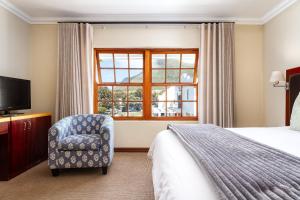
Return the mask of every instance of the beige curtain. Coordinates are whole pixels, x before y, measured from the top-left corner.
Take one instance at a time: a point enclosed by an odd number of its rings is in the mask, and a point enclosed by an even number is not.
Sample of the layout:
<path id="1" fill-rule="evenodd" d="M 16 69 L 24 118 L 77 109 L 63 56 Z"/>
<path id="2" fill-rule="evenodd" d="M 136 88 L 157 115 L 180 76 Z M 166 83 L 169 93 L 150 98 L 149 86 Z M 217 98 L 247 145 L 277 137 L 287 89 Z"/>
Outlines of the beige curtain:
<path id="1" fill-rule="evenodd" d="M 233 125 L 234 114 L 233 89 L 233 80 L 234 58 L 234 23 L 206 23 L 200 25 L 200 41 L 199 74 L 199 119 L 200 123 L 210 123 L 225 127 L 232 127 Z"/>
<path id="2" fill-rule="evenodd" d="M 93 112 L 93 27 L 89 24 L 67 23 L 59 23 L 59 51 L 57 91 L 56 108 L 56 121 L 64 117 L 77 114 L 88 114 Z"/>

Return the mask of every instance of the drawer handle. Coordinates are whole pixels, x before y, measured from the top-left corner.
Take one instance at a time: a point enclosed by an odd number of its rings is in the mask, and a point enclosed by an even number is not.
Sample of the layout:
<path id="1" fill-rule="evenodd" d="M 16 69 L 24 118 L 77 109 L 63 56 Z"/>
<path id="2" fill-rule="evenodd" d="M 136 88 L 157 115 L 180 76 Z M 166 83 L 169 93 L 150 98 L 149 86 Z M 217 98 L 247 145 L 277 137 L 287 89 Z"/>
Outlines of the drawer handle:
<path id="1" fill-rule="evenodd" d="M 29 127 L 28 125 L 28 130 L 32 129 L 31 128 L 31 121 L 28 121 Z"/>
<path id="2" fill-rule="evenodd" d="M 24 131 L 25 131 L 27 127 L 27 123 L 25 122 L 23 122 L 24 126 Z"/>

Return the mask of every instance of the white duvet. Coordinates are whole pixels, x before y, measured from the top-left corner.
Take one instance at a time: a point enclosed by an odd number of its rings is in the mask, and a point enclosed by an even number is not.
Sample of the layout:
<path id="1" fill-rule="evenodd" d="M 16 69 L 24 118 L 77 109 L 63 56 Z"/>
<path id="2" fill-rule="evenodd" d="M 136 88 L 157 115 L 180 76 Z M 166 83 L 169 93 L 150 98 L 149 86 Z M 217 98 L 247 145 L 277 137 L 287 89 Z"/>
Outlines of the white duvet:
<path id="1" fill-rule="evenodd" d="M 164 130 L 157 135 L 150 148 L 148 155 L 152 160 L 153 166 L 152 171 L 154 191 L 156 200 L 218 200 L 218 198 L 213 184 L 204 169 L 199 168 L 198 166 L 173 133 L 168 130 Z M 300 132 L 290 130 L 289 127 L 279 127 L 275 128 L 233 128 L 229 130 L 262 143 L 276 148 L 297 156 L 300 157 Z"/>

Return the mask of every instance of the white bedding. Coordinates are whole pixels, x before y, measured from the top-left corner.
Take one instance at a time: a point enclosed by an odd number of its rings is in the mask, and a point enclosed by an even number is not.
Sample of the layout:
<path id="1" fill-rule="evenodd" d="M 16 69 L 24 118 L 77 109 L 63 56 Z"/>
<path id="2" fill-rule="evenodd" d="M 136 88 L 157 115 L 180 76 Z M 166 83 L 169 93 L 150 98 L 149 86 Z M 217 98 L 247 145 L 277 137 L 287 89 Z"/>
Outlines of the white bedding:
<path id="1" fill-rule="evenodd" d="M 188 152 L 184 148 L 174 134 L 168 130 L 164 130 L 157 135 L 150 148 L 148 155 L 152 160 L 153 165 L 152 172 L 155 197 L 156 200 L 218 200 L 217 195 L 215 191 L 214 186 L 204 170 L 198 167 L 198 166 Z M 289 127 L 278 127 L 274 128 L 233 128 L 229 130 L 259 142 L 276 148 L 299 157 L 300 157 L 300 132 L 290 130 Z"/>

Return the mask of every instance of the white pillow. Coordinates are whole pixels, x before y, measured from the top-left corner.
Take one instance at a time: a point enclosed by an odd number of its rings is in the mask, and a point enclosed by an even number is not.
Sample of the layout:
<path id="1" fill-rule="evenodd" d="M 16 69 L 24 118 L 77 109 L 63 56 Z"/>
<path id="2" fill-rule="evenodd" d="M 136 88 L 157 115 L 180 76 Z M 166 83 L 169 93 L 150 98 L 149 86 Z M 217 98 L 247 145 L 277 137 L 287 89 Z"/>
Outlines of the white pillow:
<path id="1" fill-rule="evenodd" d="M 291 116 L 290 123 L 290 128 L 293 130 L 300 131 L 300 93 L 299 93 L 294 103 Z"/>

